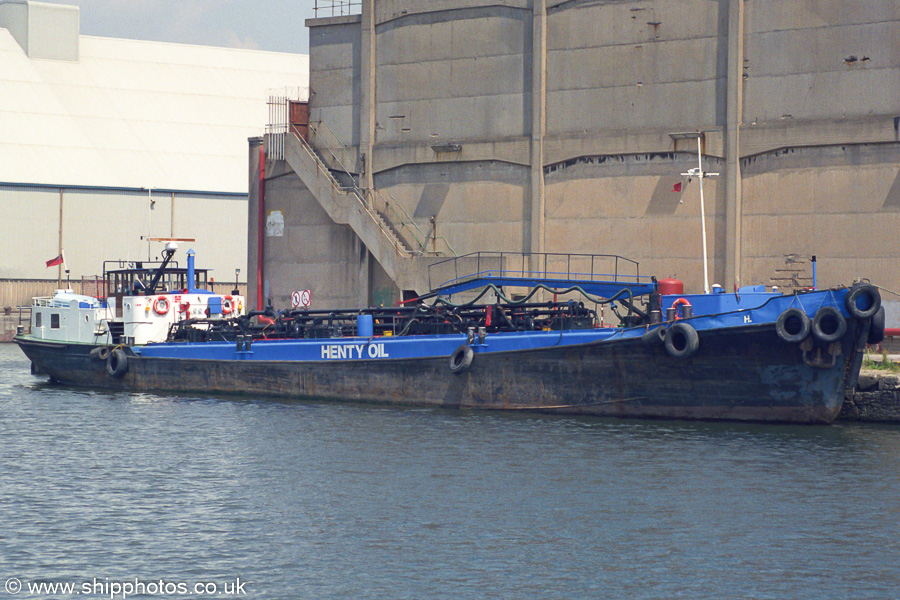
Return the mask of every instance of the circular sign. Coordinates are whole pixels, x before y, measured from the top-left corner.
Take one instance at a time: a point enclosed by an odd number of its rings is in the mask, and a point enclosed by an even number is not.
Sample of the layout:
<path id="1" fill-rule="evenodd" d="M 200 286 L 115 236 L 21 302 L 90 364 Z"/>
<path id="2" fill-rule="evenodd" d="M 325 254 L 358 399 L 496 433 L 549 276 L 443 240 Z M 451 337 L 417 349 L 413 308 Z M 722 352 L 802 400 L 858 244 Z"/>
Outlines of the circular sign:
<path id="1" fill-rule="evenodd" d="M 292 308 L 309 307 L 311 303 L 311 290 L 303 290 L 301 291 L 294 291 L 291 296 L 291 300 Z"/>

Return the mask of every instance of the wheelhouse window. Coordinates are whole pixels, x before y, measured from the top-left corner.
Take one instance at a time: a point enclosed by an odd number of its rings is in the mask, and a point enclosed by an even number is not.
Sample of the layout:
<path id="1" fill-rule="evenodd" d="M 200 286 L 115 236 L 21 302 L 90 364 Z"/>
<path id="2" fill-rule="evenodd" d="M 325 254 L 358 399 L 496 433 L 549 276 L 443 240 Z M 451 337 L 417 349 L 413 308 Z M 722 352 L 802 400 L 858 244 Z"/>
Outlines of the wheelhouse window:
<path id="1" fill-rule="evenodd" d="M 42 312 L 36 310 L 35 314 L 34 327 L 38 328 L 42 327 Z"/>
<path id="2" fill-rule="evenodd" d="M 52 313 L 51 316 L 51 329 L 59 329 L 60 327 L 60 317 L 59 313 Z"/>

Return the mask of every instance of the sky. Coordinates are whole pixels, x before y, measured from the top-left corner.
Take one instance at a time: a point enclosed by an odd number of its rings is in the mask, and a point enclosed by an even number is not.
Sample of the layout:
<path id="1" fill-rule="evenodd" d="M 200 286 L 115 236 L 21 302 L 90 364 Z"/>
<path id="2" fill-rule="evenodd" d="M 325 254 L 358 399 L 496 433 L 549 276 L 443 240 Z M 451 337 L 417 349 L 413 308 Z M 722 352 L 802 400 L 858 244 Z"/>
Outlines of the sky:
<path id="1" fill-rule="evenodd" d="M 304 54 L 308 53 L 308 31 L 304 24 L 305 20 L 313 17 L 316 0 L 41 0 L 57 4 L 79 5 L 80 9 L 80 31 L 82 35 L 240 48 Z M 331 0 L 318 0 L 319 7 L 332 4 Z"/>

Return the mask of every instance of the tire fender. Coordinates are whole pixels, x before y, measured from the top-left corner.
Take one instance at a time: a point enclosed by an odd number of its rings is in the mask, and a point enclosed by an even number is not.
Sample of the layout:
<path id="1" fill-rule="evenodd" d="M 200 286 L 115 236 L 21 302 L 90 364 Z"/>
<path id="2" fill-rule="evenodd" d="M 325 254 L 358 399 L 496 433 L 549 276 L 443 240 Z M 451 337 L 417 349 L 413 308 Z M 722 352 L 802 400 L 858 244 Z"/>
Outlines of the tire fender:
<path id="1" fill-rule="evenodd" d="M 862 319 L 873 317 L 878 312 L 881 307 L 881 297 L 877 287 L 868 283 L 859 283 L 853 285 L 845 298 L 845 305 L 849 313 L 856 318 Z"/>
<path id="2" fill-rule="evenodd" d="M 872 318 L 867 340 L 867 344 L 872 345 L 880 344 L 884 340 L 885 326 L 885 310 L 882 305 Z"/>
<path id="3" fill-rule="evenodd" d="M 653 345 L 659 344 L 664 342 L 666 333 L 665 327 L 658 326 L 650 329 L 641 335 L 641 340 L 644 344 Z"/>
<path id="4" fill-rule="evenodd" d="M 695 329 L 690 325 L 682 321 L 678 321 L 666 330 L 665 345 L 667 351 L 672 357 L 679 358 L 687 358 L 693 355 L 699 348 L 699 337 Z"/>
<path id="5" fill-rule="evenodd" d="M 98 347 L 90 350 L 89 356 L 92 360 L 105 361 L 107 360 L 110 352 L 110 349 L 107 347 Z"/>
<path id="6" fill-rule="evenodd" d="M 450 371 L 454 374 L 460 374 L 467 370 L 472 363 L 474 356 L 474 352 L 470 346 L 463 344 L 456 349 L 450 356 L 449 363 Z"/>
<path id="7" fill-rule="evenodd" d="M 123 350 L 116 348 L 109 353 L 106 366 L 108 374 L 112 377 L 116 378 L 120 378 L 124 376 L 128 369 L 128 360 L 127 356 Z"/>
<path id="8" fill-rule="evenodd" d="M 826 343 L 831 343 L 840 340 L 846 332 L 847 328 L 846 320 L 837 308 L 833 306 L 826 306 L 819 309 L 816 313 L 812 321 L 811 329 L 814 337 L 821 342 Z"/>
<path id="9" fill-rule="evenodd" d="M 807 314 L 794 306 L 783 311 L 776 321 L 776 333 L 782 340 L 788 343 L 798 343 L 803 341 L 809 336 L 811 328 L 811 322 Z"/>

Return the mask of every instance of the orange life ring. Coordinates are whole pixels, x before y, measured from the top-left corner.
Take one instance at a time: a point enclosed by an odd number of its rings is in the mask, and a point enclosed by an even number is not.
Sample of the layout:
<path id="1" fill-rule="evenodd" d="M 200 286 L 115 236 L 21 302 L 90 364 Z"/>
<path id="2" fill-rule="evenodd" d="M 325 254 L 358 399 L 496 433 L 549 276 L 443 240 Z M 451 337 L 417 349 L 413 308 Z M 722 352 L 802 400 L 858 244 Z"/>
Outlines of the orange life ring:
<path id="1" fill-rule="evenodd" d="M 680 306 L 693 307 L 688 300 L 682 297 L 677 299 L 673 302 L 672 307 L 676 309 L 675 315 L 675 319 L 678 320 L 682 318 L 679 314 L 678 307 Z"/>
<path id="2" fill-rule="evenodd" d="M 231 314 L 234 310 L 234 301 L 231 295 L 225 295 L 222 300 L 222 305 L 221 312 L 222 316 Z"/>
<path id="3" fill-rule="evenodd" d="M 153 309 L 155 313 L 159 315 L 163 315 L 167 314 L 170 308 L 170 303 L 168 299 L 164 296 L 158 296 L 153 303 Z"/>

